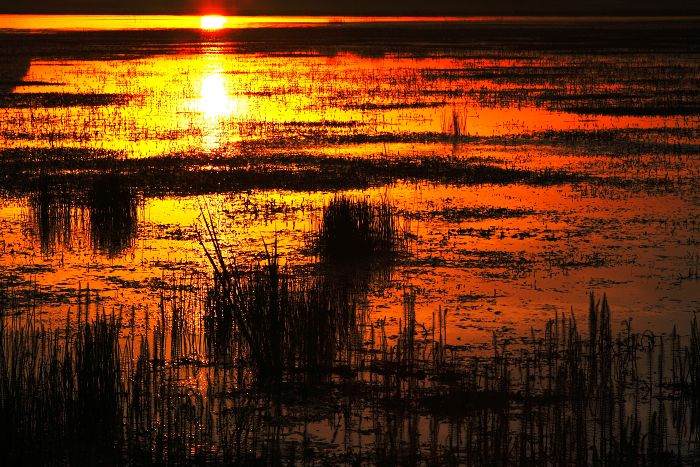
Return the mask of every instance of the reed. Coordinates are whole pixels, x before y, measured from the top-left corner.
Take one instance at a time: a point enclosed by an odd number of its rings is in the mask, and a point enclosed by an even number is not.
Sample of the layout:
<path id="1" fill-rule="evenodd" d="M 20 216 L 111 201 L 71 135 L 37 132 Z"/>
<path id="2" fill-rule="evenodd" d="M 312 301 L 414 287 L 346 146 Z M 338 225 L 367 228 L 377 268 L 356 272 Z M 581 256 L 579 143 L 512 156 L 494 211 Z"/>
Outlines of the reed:
<path id="1" fill-rule="evenodd" d="M 121 253 L 132 246 L 138 233 L 138 198 L 133 190 L 126 184 L 124 179 L 118 175 L 104 174 L 95 179 L 88 195 L 87 209 L 89 214 L 91 242 L 95 250 L 105 252 L 110 257 Z"/>
<path id="2" fill-rule="evenodd" d="M 336 196 L 323 208 L 322 220 L 318 230 L 314 236 L 317 251 L 321 261 L 329 263 L 343 263 L 370 258 L 385 258 L 395 256 L 405 248 L 405 235 L 394 207 L 386 199 L 379 202 L 372 202 L 367 199 L 355 199 L 344 196 Z"/>
<path id="3" fill-rule="evenodd" d="M 10 318 L 0 317 L 0 417 L 3 421 L 0 431 L 3 448 L 0 457 L 5 465 L 91 464 L 114 463 L 120 456 L 120 435 L 122 431 L 123 390 L 118 337 L 120 325 L 117 318 L 100 315 L 92 322 L 71 323 L 69 317 L 64 332 L 46 330 L 29 315 Z"/>
<path id="4" fill-rule="evenodd" d="M 205 224 L 213 250 L 206 249 L 204 238 L 200 239 L 213 270 L 213 283 L 207 294 L 205 321 L 210 343 L 210 354 L 225 353 L 233 344 L 238 358 L 247 361 L 261 383 L 277 384 L 296 374 L 328 374 L 339 361 L 338 357 L 349 349 L 357 332 L 358 305 L 354 296 L 322 276 L 308 277 L 295 276 L 291 270 L 280 266 L 276 243 L 270 251 L 266 245 L 264 262 L 244 269 L 235 263 L 226 261 L 217 234 L 210 217 L 205 217 Z"/>
<path id="5" fill-rule="evenodd" d="M 203 343 L 199 329 L 182 322 L 187 301 L 179 291 L 162 302 L 177 305 L 175 310 L 161 305 L 159 319 L 147 322 L 139 336 L 133 321 L 126 326 L 119 314 L 107 314 L 82 292 L 77 314 L 68 314 L 64 329 L 53 331 L 43 327 L 36 314 L 0 315 L 0 459 L 4 465 L 49 464 L 236 465 L 327 462 L 343 464 L 554 465 L 682 465 L 695 463 L 699 452 L 697 406 L 693 366 L 697 359 L 697 322 L 688 338 L 672 333 L 668 338 L 633 331 L 627 323 L 618 334 L 611 333 L 611 311 L 606 299 L 591 299 L 586 333 L 582 332 L 573 316 L 557 315 L 541 335 L 533 333 L 529 342 L 513 349 L 495 337 L 492 354 L 479 357 L 452 351 L 445 338 L 447 313 L 437 310 L 434 325 L 416 320 L 417 290 L 407 289 L 397 338 L 388 337 L 385 323 L 371 321 L 351 307 L 339 310 L 332 285 L 300 281 L 281 265 L 273 247 L 264 263 L 241 269 L 241 277 L 229 277 L 236 294 L 221 297 L 223 303 L 237 302 L 230 314 L 240 313 L 252 340 L 244 339 L 234 316 L 227 358 L 215 354 L 207 361 L 182 358 L 200 344 L 182 345 L 182 341 Z M 330 430 L 319 439 L 306 434 L 320 423 Z M 264 335 L 278 341 L 262 343 Z"/>

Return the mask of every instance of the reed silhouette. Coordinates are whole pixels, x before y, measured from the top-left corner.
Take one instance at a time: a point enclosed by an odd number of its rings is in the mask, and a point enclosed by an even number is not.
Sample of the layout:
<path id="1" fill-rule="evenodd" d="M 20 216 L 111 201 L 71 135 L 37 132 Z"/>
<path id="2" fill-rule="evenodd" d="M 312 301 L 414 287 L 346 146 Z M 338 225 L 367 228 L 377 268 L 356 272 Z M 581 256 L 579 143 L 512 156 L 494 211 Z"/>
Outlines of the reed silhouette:
<path id="1" fill-rule="evenodd" d="M 117 175 L 105 174 L 95 179 L 89 192 L 87 206 L 90 223 L 90 238 L 94 249 L 112 256 L 119 254 L 131 247 L 138 233 L 138 198 L 133 190 L 125 182 L 123 178 Z"/>
<path id="2" fill-rule="evenodd" d="M 93 179 L 87 189 L 76 187 L 71 183 L 64 183 L 41 175 L 34 183 L 29 194 L 30 219 L 38 235 L 41 250 L 43 255 L 53 255 L 59 248 L 78 249 L 90 247 L 95 251 L 111 256 L 118 255 L 132 247 L 138 233 L 139 207 L 139 196 L 127 185 L 121 176 L 109 174 L 103 174 Z"/>
<path id="3" fill-rule="evenodd" d="M 0 458 L 4 465 L 31 464 L 73 465 L 86 463 L 160 465 L 266 464 L 310 462 L 390 464 L 503 465 L 691 465 L 698 459 L 697 360 L 698 323 L 693 320 L 690 337 L 633 332 L 628 325 L 613 336 L 608 301 L 591 299 L 587 334 L 581 333 L 573 317 L 557 316 L 540 336 L 533 333 L 529 343 L 513 349 L 495 339 L 491 356 L 459 355 L 446 345 L 446 313 L 436 309 L 435 322 L 425 329 L 415 318 L 416 291 L 407 290 L 398 339 L 387 339 L 385 325 L 362 318 L 342 324 L 326 307 L 300 305 L 312 290 L 295 288 L 282 275 L 277 290 L 269 282 L 276 276 L 267 264 L 238 282 L 248 305 L 264 308 L 245 316 L 252 341 L 233 338 L 234 358 L 201 360 L 174 358 L 168 342 L 179 318 L 164 312 L 139 335 L 135 323 L 101 309 L 89 291 L 82 292 L 77 311 L 68 315 L 65 329 L 53 331 L 43 327 L 37 315 L 0 313 Z M 273 312 L 296 318 L 315 309 L 325 312 L 312 317 L 313 333 L 271 316 Z M 336 339 L 339 328 L 363 330 L 363 339 Z M 196 327 L 193 349 L 205 344 L 205 325 Z M 330 375 L 322 378 L 300 377 L 298 372 L 313 373 L 330 367 Z M 262 332 L 276 332 L 277 343 L 258 343 Z M 306 435 L 318 423 L 329 424 L 328 434 Z M 253 323 L 252 317 L 268 320 L 263 324 Z M 260 357 L 250 358 L 255 344 Z M 271 297 L 278 297 L 279 305 L 271 306 Z"/>

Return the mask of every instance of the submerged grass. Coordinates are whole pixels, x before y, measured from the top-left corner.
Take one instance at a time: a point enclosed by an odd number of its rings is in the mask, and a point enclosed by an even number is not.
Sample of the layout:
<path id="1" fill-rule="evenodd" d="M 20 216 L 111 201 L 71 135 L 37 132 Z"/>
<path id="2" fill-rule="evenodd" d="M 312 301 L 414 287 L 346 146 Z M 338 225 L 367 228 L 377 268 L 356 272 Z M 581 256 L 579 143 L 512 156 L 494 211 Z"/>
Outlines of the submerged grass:
<path id="1" fill-rule="evenodd" d="M 382 185 L 399 180 L 429 181 L 463 185 L 488 183 L 499 184 L 521 183 L 536 186 L 547 186 L 587 180 L 587 177 L 553 169 L 530 170 L 488 164 L 478 159 L 458 159 L 438 156 L 430 157 L 363 158 L 318 156 L 306 154 L 292 154 L 264 157 L 259 156 L 223 158 L 207 156 L 197 157 L 173 156 L 142 159 L 125 159 L 109 154 L 98 153 L 94 158 L 91 151 L 85 151 L 83 160 L 73 150 L 63 156 L 63 151 L 31 150 L 10 150 L 0 156 L 0 190 L 16 195 L 31 193 L 42 184 L 58 185 L 79 191 L 94 184 L 100 172 L 112 173 L 120 178 L 122 184 L 148 196 L 159 196 L 167 194 L 186 195 L 228 192 L 233 190 L 274 188 L 300 190 L 357 188 Z"/>
<path id="2" fill-rule="evenodd" d="M 103 251 L 110 256 L 116 255 L 131 247 L 138 233 L 138 197 L 133 189 L 123 183 L 124 181 L 121 177 L 111 174 L 104 174 L 94 180 L 93 185 L 89 193 L 87 207 L 90 223 L 90 236 L 94 250 Z"/>
<path id="3" fill-rule="evenodd" d="M 0 319 L 0 417 L 3 421 L 0 431 L 3 441 L 3 451 L 0 455 L 4 465 L 110 464 L 119 458 L 119 441 L 122 428 L 121 359 L 119 341 L 119 323 L 115 317 L 98 316 L 94 322 L 82 321 L 73 326 L 69 320 L 63 332 L 46 330 L 29 317 L 8 318 L 3 315 Z"/>
<path id="4" fill-rule="evenodd" d="M 94 176 L 86 186 L 64 185 L 48 178 L 40 178 L 33 187 L 29 197 L 31 220 L 40 241 L 42 254 L 50 255 L 59 247 L 81 250 L 87 247 L 110 256 L 117 256 L 132 246 L 138 233 L 139 205 L 139 197 L 123 177 L 116 174 L 105 173 Z M 83 236 L 86 241 L 90 245 L 82 244 Z"/>
<path id="5" fill-rule="evenodd" d="M 414 308 L 421 295 L 408 289 L 397 327 L 371 318 L 362 305 L 369 278 L 346 280 L 369 268 L 369 258 L 397 255 L 405 241 L 390 205 L 336 197 L 326 209 L 316 243 L 321 265 L 305 276 L 283 263 L 274 246 L 261 264 L 239 265 L 227 259 L 209 218 L 204 246 L 214 275 L 202 294 L 205 303 L 190 304 L 177 293 L 168 309 L 163 298 L 155 325 L 147 321 L 142 330 L 102 311 L 88 318 L 87 299 L 61 331 L 45 330 L 29 307 L 26 315 L 10 316 L 12 289 L 0 287 L 0 465 L 43 464 L 76 465 L 273 465 L 286 464 L 393 465 L 692 465 L 700 463 L 700 329 L 693 319 L 690 336 L 634 333 L 628 323 L 613 335 L 608 301 L 591 299 L 586 332 L 572 316 L 558 316 L 521 346 L 512 348 L 494 336 L 493 355 L 477 357 L 448 344 L 448 311 L 434 309 L 432 323 L 419 323 Z M 372 186 L 400 180 L 424 180 L 455 184 L 512 184 L 548 185 L 586 181 L 619 186 L 628 180 L 486 164 L 484 160 L 437 157 L 356 158 L 301 155 L 270 156 L 258 150 L 333 144 L 444 143 L 546 144 L 603 149 L 612 153 L 697 155 L 696 132 L 661 131 L 660 138 L 638 141 L 638 133 L 566 132 L 486 139 L 469 136 L 466 119 L 453 112 L 451 128 L 439 133 L 366 133 L 348 121 L 321 125 L 320 130 L 235 146 L 245 157 L 167 157 L 130 161 L 119 154 L 88 150 L 3 150 L 0 154 L 0 190 L 29 198 L 44 250 L 69 241 L 82 209 L 87 211 L 92 247 L 115 255 L 130 246 L 136 235 L 138 196 L 227 192 L 249 188 L 334 189 Z M 638 115 L 697 114 L 696 65 L 681 69 L 642 66 L 634 52 L 658 55 L 697 52 L 698 27 L 683 21 L 634 29 L 628 21 L 606 27 L 606 35 L 575 22 L 563 26 L 551 24 L 514 28 L 488 22 L 458 28 L 436 23 L 423 25 L 419 42 L 415 31 L 387 26 L 234 30 L 210 37 L 233 38 L 242 53 L 321 53 L 340 58 L 345 50 L 365 56 L 392 54 L 416 57 L 505 60 L 504 66 L 437 70 L 423 81 L 389 71 L 399 84 L 359 99 L 339 93 L 352 107 L 371 112 L 431 106 L 449 98 L 468 96 L 489 107 L 531 105 L 586 114 Z M 198 44 L 202 32 L 150 31 L 135 37 L 111 31 L 88 34 L 95 42 L 73 58 L 112 58 L 125 46 L 125 58 L 165 53 L 185 37 Z M 120 105 L 127 95 L 42 93 L 8 94 L 0 98 L 0 109 Z M 59 33 L 49 42 L 44 36 L 0 35 L 13 54 L 19 39 L 26 42 L 18 52 L 29 67 L 29 56 L 68 58 L 77 33 Z M 49 124 L 45 132 L 3 130 L 7 139 L 47 139 L 51 145 L 92 139 L 92 131 L 54 130 Z M 447 220 L 518 217 L 528 212 L 468 208 L 434 213 Z M 505 86 L 499 89 L 466 87 L 484 78 Z M 572 60 L 554 69 L 543 50 Z M 470 229 L 459 234 L 491 237 L 496 231 Z M 190 128 L 182 133 L 160 133 L 165 140 L 198 133 Z M 607 89 L 620 82 L 631 84 L 637 91 Z M 648 176 L 649 183 L 669 186 L 662 176 Z M 364 93 L 375 84 L 370 78 L 355 88 Z M 353 128 L 352 132 L 335 134 L 321 127 Z M 601 59 L 590 63 L 591 51 L 600 48 Z M 475 262 L 483 261 L 484 252 L 469 251 Z M 120 119 L 105 126 L 119 134 Z M 200 323 L 191 308 L 204 307 Z M 477 44 L 485 50 L 468 50 L 463 44 Z M 138 129 L 133 134 L 137 140 L 149 132 Z M 351 260 L 354 268 L 338 267 Z"/>
<path id="6" fill-rule="evenodd" d="M 0 108 L 27 108 L 31 109 L 52 108 L 85 107 L 100 107 L 110 105 L 118 105 L 123 104 L 129 101 L 131 96 L 120 94 L 98 93 L 84 94 L 68 93 L 47 92 L 43 93 L 20 93 L 0 94 Z"/>

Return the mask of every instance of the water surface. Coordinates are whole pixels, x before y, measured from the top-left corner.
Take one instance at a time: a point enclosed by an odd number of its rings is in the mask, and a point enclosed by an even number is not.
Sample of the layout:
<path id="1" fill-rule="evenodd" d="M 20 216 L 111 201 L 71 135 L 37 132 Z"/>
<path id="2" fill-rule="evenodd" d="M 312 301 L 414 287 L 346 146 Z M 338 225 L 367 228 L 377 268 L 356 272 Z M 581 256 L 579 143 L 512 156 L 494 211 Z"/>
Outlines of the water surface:
<path id="1" fill-rule="evenodd" d="M 211 210 L 230 254 L 244 262 L 259 260 L 266 244 L 277 242 L 286 263 L 297 268 L 314 263 L 307 240 L 320 221 L 321 209 L 337 193 L 392 201 L 404 221 L 412 246 L 385 280 L 372 285 L 368 305 L 377 318 L 399 322 L 404 287 L 416 287 L 418 320 L 428 324 L 437 305 L 449 311 L 449 340 L 465 344 L 489 342 L 492 330 L 515 338 L 541 326 L 556 313 L 584 313 L 588 292 L 607 293 L 619 320 L 631 317 L 642 326 L 666 333 L 700 309 L 698 279 L 700 212 L 698 196 L 699 70 L 696 23 L 692 19 L 410 18 L 230 18 L 222 31 L 201 31 L 198 17 L 56 17 L 0 16 L 5 69 L 0 77 L 0 139 L 3 169 L 0 185 L 1 273 L 13 296 L 40 293 L 47 315 L 61 321 L 78 288 L 90 285 L 110 306 L 134 308 L 139 320 L 151 312 L 161 284 L 175 276 L 209 273 L 197 236 L 202 206 Z M 483 178 L 425 169 L 432 162 L 490 168 Z M 591 35 L 591 24 L 606 32 Z"/>

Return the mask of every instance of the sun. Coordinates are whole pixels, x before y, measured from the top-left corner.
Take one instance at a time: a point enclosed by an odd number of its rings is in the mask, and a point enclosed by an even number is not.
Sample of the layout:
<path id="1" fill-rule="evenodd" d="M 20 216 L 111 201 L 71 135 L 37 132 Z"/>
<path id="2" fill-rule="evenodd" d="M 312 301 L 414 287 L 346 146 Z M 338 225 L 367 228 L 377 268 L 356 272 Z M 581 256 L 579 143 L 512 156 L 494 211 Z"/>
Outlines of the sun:
<path id="1" fill-rule="evenodd" d="M 225 17 L 217 15 L 209 15 L 205 16 L 202 16 L 200 20 L 201 28 L 205 30 L 217 30 L 222 28 L 227 21 Z"/>

